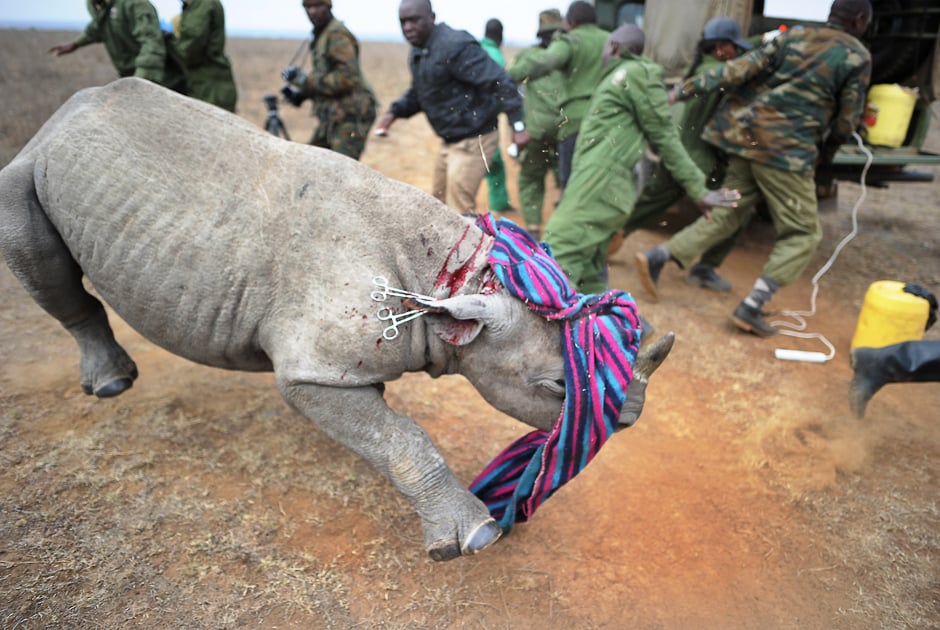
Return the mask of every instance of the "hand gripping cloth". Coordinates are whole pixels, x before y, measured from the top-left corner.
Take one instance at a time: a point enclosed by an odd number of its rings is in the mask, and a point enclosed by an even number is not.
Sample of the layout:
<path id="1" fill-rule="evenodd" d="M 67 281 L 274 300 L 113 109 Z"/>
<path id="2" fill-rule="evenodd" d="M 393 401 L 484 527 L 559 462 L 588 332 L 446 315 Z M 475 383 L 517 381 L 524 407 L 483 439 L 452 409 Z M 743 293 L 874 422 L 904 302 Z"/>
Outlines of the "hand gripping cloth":
<path id="1" fill-rule="evenodd" d="M 483 501 L 502 528 L 508 532 L 515 522 L 525 522 L 545 500 L 587 466 L 616 428 L 638 350 L 641 330 L 635 303 L 629 293 L 611 289 L 599 295 L 584 295 L 574 290 L 546 244 L 538 244 L 526 231 L 505 219 L 496 220 L 489 214 L 477 218 L 477 226 L 496 240 L 487 259 L 498 278 L 512 295 L 522 300 L 529 308 L 545 318 L 564 321 L 562 341 L 564 350 L 566 394 L 561 414 L 550 431 L 535 430 L 512 443 L 491 462 L 469 487 Z"/>

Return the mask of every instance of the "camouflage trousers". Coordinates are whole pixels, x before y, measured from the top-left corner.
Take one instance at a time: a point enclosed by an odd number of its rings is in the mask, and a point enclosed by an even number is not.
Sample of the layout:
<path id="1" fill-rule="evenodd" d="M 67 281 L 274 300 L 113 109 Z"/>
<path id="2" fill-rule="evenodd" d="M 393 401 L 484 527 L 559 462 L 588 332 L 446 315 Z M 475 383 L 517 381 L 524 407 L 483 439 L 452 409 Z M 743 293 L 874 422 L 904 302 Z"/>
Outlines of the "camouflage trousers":
<path id="1" fill-rule="evenodd" d="M 355 116 L 344 115 L 336 117 L 325 113 L 318 116 L 319 122 L 309 143 L 314 146 L 329 149 L 352 158 L 358 160 L 364 150 L 368 133 L 376 117 L 376 111 L 375 104 L 373 103 Z"/>
<path id="2" fill-rule="evenodd" d="M 750 220 L 761 197 L 766 201 L 776 234 L 774 245 L 762 273 L 782 287 L 797 280 L 808 265 L 822 237 L 822 231 L 818 216 L 818 207 L 814 175 L 803 175 L 770 167 L 731 155 L 724 187 L 739 190 L 741 197 L 736 208 L 712 208 L 710 221 L 701 217 L 669 239 L 665 246 L 683 267 L 687 266 L 709 248 L 732 236 Z"/>

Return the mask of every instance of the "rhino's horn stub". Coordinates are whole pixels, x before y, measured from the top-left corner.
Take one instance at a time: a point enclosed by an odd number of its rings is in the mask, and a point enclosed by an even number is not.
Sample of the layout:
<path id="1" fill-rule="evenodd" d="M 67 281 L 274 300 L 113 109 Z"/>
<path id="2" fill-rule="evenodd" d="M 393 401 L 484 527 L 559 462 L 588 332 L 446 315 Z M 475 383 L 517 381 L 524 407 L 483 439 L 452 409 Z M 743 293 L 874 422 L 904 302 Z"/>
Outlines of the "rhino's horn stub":
<path id="1" fill-rule="evenodd" d="M 664 361 L 673 347 L 675 336 L 673 332 L 669 332 L 655 342 L 641 351 L 634 365 L 633 379 L 628 385 L 626 398 L 624 402 L 618 424 L 614 430 L 618 431 L 633 425 L 641 415 L 645 402 L 646 389 L 649 377 Z"/>
<path id="2" fill-rule="evenodd" d="M 643 347 L 637 357 L 634 367 L 634 379 L 639 379 L 645 382 L 649 377 L 663 362 L 667 357 L 672 349 L 675 341 L 675 332 L 668 332 L 653 343 Z"/>

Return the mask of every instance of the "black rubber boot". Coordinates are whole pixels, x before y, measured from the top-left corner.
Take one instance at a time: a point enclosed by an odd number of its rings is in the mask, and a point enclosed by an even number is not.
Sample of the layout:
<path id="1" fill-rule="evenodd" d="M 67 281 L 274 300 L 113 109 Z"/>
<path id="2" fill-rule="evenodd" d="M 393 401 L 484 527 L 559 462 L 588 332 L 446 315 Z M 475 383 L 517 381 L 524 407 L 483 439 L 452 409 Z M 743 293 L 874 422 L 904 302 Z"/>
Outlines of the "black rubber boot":
<path id="1" fill-rule="evenodd" d="M 688 284 L 708 289 L 714 291 L 723 292 L 730 291 L 732 287 L 732 283 L 722 278 L 712 266 L 702 263 L 697 263 L 691 267 L 687 279 Z"/>
<path id="2" fill-rule="evenodd" d="M 778 330 L 766 322 L 762 307 L 771 300 L 773 296 L 779 288 L 779 284 L 767 276 L 761 276 L 756 280 L 753 288 L 746 298 L 737 306 L 732 315 L 732 319 L 735 325 L 742 330 L 752 333 L 761 337 L 769 337 L 777 334 Z"/>
<path id="3" fill-rule="evenodd" d="M 753 333 L 758 336 L 766 338 L 777 334 L 778 330 L 774 327 L 767 323 L 760 308 L 751 306 L 745 302 L 741 302 L 733 312 L 732 319 L 735 325 L 742 330 Z"/>
<path id="4" fill-rule="evenodd" d="M 940 341 L 908 341 L 880 348 L 859 347 L 851 350 L 851 364 L 855 372 L 849 387 L 849 404 L 852 411 L 858 418 L 863 418 L 867 404 L 873 395 L 888 383 L 909 382 L 940 382 Z"/>

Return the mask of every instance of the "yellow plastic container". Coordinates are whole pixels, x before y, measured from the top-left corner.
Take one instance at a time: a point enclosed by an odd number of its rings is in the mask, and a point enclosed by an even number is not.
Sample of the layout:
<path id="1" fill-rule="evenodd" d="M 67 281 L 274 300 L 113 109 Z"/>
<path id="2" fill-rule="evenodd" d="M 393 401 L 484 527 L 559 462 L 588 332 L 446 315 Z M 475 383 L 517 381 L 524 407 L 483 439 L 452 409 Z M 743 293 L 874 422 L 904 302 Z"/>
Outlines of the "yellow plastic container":
<path id="1" fill-rule="evenodd" d="M 871 284 L 866 293 L 854 335 L 850 347 L 882 347 L 902 342 L 922 339 L 929 313 L 929 302 L 923 298 L 904 292 L 905 283 L 893 281 L 878 281 Z"/>
<path id="2" fill-rule="evenodd" d="M 903 144 L 908 130 L 918 95 L 917 89 L 903 87 L 896 84 L 880 84 L 870 87 L 867 98 L 866 112 L 876 112 L 876 117 L 873 125 L 867 127 L 867 140 L 872 145 L 898 148 Z"/>

